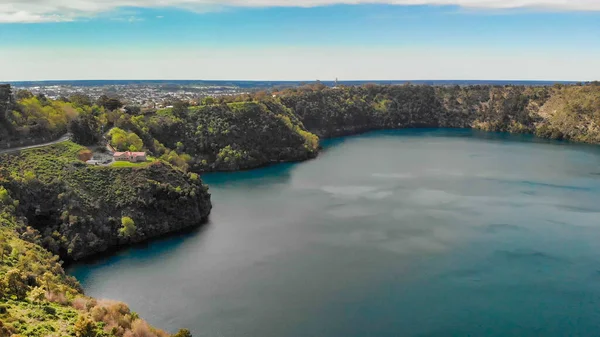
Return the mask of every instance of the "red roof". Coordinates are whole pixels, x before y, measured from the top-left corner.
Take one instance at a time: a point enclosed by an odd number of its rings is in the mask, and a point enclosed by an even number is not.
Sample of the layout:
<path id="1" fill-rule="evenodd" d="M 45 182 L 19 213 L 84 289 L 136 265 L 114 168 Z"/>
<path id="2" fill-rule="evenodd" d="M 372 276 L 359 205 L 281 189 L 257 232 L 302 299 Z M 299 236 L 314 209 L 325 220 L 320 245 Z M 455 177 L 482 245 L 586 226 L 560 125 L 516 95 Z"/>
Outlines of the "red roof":
<path id="1" fill-rule="evenodd" d="M 146 156 L 146 153 L 144 152 L 115 152 L 114 155 L 116 157 L 120 157 L 126 155 L 124 156 L 131 157 L 135 157 Z"/>

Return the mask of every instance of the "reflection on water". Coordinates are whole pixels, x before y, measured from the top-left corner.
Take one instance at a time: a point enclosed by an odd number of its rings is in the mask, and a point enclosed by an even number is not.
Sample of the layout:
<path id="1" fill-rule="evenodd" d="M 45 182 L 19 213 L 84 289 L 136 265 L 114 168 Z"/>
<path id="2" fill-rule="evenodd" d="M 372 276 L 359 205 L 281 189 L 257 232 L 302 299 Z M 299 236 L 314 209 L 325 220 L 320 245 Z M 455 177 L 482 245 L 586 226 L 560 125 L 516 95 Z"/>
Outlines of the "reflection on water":
<path id="1" fill-rule="evenodd" d="M 324 141 L 324 151 L 317 159 L 303 163 L 279 165 L 252 171 L 204 175 L 212 191 L 214 207 L 210 224 L 197 232 L 150 243 L 89 264 L 75 266 L 69 271 L 80 279 L 89 295 L 122 300 L 154 324 L 172 331 L 185 326 L 197 336 L 301 336 L 596 336 L 600 313 L 600 242 L 600 151 L 595 147 L 553 142 L 530 137 L 462 130 L 432 130 L 426 129 L 382 132 Z"/>

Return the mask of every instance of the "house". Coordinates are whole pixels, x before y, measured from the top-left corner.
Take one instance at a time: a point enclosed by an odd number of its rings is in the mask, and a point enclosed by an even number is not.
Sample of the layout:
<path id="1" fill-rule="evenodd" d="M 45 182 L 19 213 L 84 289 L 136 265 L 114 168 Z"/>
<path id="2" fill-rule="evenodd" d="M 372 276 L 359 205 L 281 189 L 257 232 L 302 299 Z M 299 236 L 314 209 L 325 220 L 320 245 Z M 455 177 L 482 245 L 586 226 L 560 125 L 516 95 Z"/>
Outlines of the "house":
<path id="1" fill-rule="evenodd" d="M 144 162 L 147 160 L 146 153 L 144 152 L 115 152 L 113 155 L 114 160 L 117 161 L 127 161 L 135 163 L 136 162 Z"/>

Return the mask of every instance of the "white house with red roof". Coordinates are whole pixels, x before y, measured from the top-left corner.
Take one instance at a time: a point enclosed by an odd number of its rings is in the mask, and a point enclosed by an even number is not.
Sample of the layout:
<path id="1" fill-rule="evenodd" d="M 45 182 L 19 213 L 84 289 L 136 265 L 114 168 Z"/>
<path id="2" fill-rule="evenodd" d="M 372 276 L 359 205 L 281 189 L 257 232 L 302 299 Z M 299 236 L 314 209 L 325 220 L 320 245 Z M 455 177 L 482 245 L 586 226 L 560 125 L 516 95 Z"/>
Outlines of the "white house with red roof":
<path id="1" fill-rule="evenodd" d="M 129 152 L 115 152 L 113 155 L 114 160 L 117 161 L 128 161 L 133 163 L 138 162 L 144 162 L 148 159 L 145 152 L 131 152 L 127 151 Z"/>

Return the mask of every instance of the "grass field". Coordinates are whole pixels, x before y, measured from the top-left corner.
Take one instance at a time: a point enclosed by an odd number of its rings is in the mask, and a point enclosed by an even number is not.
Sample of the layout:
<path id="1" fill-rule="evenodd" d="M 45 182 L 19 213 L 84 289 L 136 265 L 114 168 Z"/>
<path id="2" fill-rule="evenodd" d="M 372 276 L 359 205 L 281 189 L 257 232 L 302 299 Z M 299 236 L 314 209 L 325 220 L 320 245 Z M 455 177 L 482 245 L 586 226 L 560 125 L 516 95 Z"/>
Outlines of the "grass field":
<path id="1" fill-rule="evenodd" d="M 144 162 L 137 163 L 133 163 L 126 161 L 116 161 L 111 164 L 110 167 L 120 168 L 131 167 L 145 167 L 157 160 L 156 159 L 156 158 L 149 156 L 148 156 L 146 161 Z"/>

